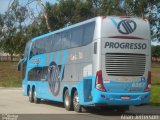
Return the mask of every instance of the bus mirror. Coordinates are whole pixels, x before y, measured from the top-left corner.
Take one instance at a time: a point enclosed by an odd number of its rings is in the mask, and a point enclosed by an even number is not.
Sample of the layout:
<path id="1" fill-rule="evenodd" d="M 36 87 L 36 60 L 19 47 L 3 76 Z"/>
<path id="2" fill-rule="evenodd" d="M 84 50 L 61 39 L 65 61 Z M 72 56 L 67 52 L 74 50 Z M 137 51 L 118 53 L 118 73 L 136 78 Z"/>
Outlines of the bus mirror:
<path id="1" fill-rule="evenodd" d="M 18 63 L 18 69 L 17 67 L 18 71 L 21 71 L 21 65 L 22 64 Z"/>
<path id="2" fill-rule="evenodd" d="M 24 57 L 24 54 L 22 54 L 21 59 L 25 58 Z"/>
<path id="3" fill-rule="evenodd" d="M 24 59 L 20 59 L 19 63 L 18 61 L 18 66 L 17 67 L 18 71 L 21 71 L 21 63 L 22 63 Z"/>

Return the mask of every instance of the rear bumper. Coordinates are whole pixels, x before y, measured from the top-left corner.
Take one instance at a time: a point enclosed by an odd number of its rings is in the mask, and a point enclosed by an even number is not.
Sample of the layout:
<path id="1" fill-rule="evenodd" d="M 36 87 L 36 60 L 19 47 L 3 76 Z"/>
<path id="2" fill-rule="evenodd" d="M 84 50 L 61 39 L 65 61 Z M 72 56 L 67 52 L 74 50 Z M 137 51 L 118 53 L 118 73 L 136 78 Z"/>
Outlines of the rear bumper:
<path id="1" fill-rule="evenodd" d="M 133 93 L 111 93 L 103 92 L 96 90 L 94 94 L 93 103 L 95 105 L 103 106 L 106 105 L 135 105 L 148 104 L 150 101 L 150 92 Z M 121 96 L 128 96 L 131 98 L 128 100 L 123 100 L 122 101 Z"/>

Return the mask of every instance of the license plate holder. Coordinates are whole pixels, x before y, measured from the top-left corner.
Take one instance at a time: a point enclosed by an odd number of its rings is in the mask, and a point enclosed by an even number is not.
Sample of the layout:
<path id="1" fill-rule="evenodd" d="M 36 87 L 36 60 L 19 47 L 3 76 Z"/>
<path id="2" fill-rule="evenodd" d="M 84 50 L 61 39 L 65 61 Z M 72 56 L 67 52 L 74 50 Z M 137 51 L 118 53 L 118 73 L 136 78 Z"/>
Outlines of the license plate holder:
<path id="1" fill-rule="evenodd" d="M 130 100 L 131 99 L 130 96 L 121 96 L 121 99 L 124 100 Z"/>

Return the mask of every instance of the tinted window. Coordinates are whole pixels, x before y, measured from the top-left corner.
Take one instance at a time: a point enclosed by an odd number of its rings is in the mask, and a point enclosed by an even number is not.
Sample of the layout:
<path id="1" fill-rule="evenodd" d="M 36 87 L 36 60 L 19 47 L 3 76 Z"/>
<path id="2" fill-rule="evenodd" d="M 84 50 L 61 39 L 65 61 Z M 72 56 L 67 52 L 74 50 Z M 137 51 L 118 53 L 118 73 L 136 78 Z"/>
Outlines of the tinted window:
<path id="1" fill-rule="evenodd" d="M 54 35 L 53 48 L 54 51 L 61 50 L 61 33 L 57 33 Z"/>
<path id="2" fill-rule="evenodd" d="M 30 53 L 30 58 L 36 54 L 36 51 L 35 42 L 33 42 L 32 45 Z"/>
<path id="3" fill-rule="evenodd" d="M 94 35 L 95 26 L 95 22 L 90 22 L 92 23 L 85 24 L 84 27 L 84 34 L 83 45 L 86 45 L 90 43 L 91 42 L 92 42 Z"/>
<path id="4" fill-rule="evenodd" d="M 71 36 L 71 30 L 67 30 L 69 31 L 64 31 L 62 34 L 62 38 L 61 36 L 62 42 L 62 49 L 65 49 L 70 48 L 70 44 Z"/>
<path id="5" fill-rule="evenodd" d="M 32 46 L 30 54 L 30 58 L 35 55 L 47 53 L 57 51 L 63 49 L 65 49 L 75 47 L 81 47 L 79 46 L 90 44 L 88 43 L 92 42 L 94 36 L 95 22 L 91 22 L 86 24 L 85 24 L 78 27 L 73 28 L 62 32 L 63 33 L 57 33 L 53 35 L 48 36 L 35 41 L 32 44 Z M 24 51 L 29 51 L 27 50 L 26 50 Z M 28 52 L 24 53 L 27 54 L 27 53 Z"/>
<path id="6" fill-rule="evenodd" d="M 34 43 L 36 43 L 36 48 L 37 50 L 35 55 L 46 53 L 45 44 L 45 39 L 41 39 L 39 40 L 38 40 Z"/>
<path id="7" fill-rule="evenodd" d="M 49 36 L 45 38 L 44 42 L 44 46 L 46 53 L 52 52 L 52 36 Z"/>
<path id="8" fill-rule="evenodd" d="M 27 42 L 24 52 L 24 57 L 26 57 L 27 58 L 30 46 L 31 41 Z"/>
<path id="9" fill-rule="evenodd" d="M 71 40 L 71 47 L 78 47 L 82 45 L 83 35 L 83 28 L 81 27 L 77 27 L 72 29 Z"/>
<path id="10" fill-rule="evenodd" d="M 37 40 L 32 43 L 32 46 L 30 54 L 30 58 L 36 55 L 46 53 L 45 46 L 45 41 L 42 39 L 38 40 Z"/>

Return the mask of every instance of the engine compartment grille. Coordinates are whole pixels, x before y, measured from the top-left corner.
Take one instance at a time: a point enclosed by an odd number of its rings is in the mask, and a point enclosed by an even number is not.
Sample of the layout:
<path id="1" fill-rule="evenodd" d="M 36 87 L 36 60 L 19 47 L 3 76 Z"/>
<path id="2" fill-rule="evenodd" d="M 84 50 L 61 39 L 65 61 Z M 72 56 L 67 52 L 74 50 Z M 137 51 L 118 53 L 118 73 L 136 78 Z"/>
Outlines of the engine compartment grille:
<path id="1" fill-rule="evenodd" d="M 145 54 L 140 54 L 124 53 L 106 53 L 105 56 L 105 69 L 107 74 L 113 76 L 143 76 L 144 72 L 145 72 L 146 56 Z"/>

